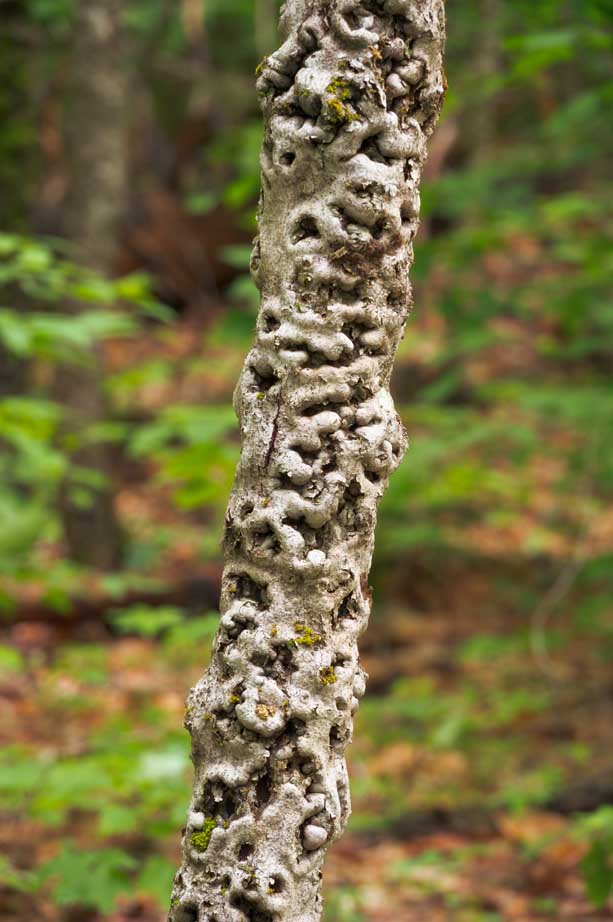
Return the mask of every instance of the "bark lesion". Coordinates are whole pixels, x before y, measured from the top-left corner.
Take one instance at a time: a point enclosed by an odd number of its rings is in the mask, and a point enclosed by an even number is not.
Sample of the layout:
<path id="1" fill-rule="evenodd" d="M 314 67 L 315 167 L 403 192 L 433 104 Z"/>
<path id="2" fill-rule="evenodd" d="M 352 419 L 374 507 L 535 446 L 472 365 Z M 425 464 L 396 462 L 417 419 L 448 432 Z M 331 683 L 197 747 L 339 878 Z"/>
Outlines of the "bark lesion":
<path id="1" fill-rule="evenodd" d="M 419 207 L 418 186 L 427 136 L 442 95 L 442 0 L 288 0 L 282 20 L 285 42 L 259 67 L 258 86 L 265 118 L 259 232 L 252 261 L 253 276 L 262 294 L 256 337 L 235 396 L 244 445 L 227 517 L 221 623 L 210 669 L 189 697 L 197 781 L 190 813 L 215 822 L 206 850 L 195 853 L 186 830 L 182 873 L 177 879 L 171 922 L 181 922 L 185 906 L 200 906 L 200 922 L 217 916 L 225 922 L 318 922 L 321 914 L 320 879 L 325 850 L 341 834 L 351 809 L 344 752 L 352 733 L 352 719 L 365 689 L 365 675 L 358 663 L 357 640 L 367 625 L 370 608 L 368 579 L 378 501 L 407 444 L 389 392 L 390 369 L 410 304 L 409 269 Z M 222 793 L 213 803 L 202 792 Z"/>

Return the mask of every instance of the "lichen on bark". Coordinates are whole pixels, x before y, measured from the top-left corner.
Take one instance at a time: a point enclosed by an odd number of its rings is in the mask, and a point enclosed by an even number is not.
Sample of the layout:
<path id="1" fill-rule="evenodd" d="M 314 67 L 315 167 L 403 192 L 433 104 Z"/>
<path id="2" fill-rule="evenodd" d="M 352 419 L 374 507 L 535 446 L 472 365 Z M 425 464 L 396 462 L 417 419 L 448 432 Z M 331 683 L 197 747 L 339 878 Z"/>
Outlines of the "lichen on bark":
<path id="1" fill-rule="evenodd" d="M 192 737 L 195 780 L 169 918 L 173 922 L 317 922 L 321 917 L 320 885 L 325 851 L 343 832 L 350 810 L 345 750 L 366 678 L 358 660 L 357 640 L 367 625 L 370 609 L 369 574 L 378 502 L 406 447 L 406 437 L 388 389 L 392 365 L 410 305 L 409 269 L 418 221 L 420 171 L 443 96 L 443 0 L 288 0 L 281 15 L 282 46 L 259 66 L 257 85 L 266 124 L 261 158 L 262 190 L 252 272 L 262 295 L 255 342 L 247 357 L 235 396 L 243 447 L 225 523 L 221 618 L 209 670 L 191 692 L 185 720 Z"/>

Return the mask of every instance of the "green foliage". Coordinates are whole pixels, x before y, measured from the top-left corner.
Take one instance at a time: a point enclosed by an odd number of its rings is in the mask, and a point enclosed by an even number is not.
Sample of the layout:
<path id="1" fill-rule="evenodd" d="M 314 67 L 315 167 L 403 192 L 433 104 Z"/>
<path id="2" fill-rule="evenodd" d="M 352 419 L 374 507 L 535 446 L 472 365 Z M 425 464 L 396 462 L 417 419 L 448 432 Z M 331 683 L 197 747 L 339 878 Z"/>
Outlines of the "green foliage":
<path id="1" fill-rule="evenodd" d="M 24 667 L 23 657 L 17 650 L 12 647 L 0 645 L 0 676 L 7 676 L 13 674 L 18 674 L 22 672 Z"/>
<path id="2" fill-rule="evenodd" d="M 212 163 L 221 163 L 230 161 L 234 168 L 234 176 L 224 189 L 223 200 L 230 208 L 241 209 L 248 205 L 253 206 L 257 199 L 260 184 L 259 173 L 259 154 L 262 141 L 262 130 L 260 118 L 248 122 L 221 136 L 211 151 Z"/>
<path id="3" fill-rule="evenodd" d="M 153 897 L 160 907 L 166 908 L 176 869 L 174 863 L 158 855 L 151 855 L 144 863 L 135 885 L 136 892 Z"/>
<path id="4" fill-rule="evenodd" d="M 188 662 L 193 660 L 196 664 L 200 665 L 207 655 L 218 627 L 219 615 L 216 611 L 203 616 L 186 618 L 170 628 L 164 637 L 164 644 L 167 655 L 172 662 Z"/>
<path id="5" fill-rule="evenodd" d="M 152 748 L 152 740 L 130 740 L 129 727 L 116 725 L 106 727 L 89 754 L 80 758 L 39 759 L 27 750 L 13 748 L 5 751 L 0 762 L 0 801 L 5 809 L 18 805 L 38 821 L 52 828 L 61 826 L 71 810 L 80 809 L 98 814 L 98 820 L 92 824 L 92 836 L 133 833 L 139 831 L 144 835 L 156 835 L 171 831 L 182 821 L 185 804 L 185 784 L 189 762 L 182 734 L 162 735 L 163 745 Z M 115 733 L 114 745 L 105 736 Z M 71 703 L 65 699 L 61 705 L 66 706 Z M 80 706 L 92 706 L 81 700 Z"/>
<path id="6" fill-rule="evenodd" d="M 129 889 L 129 874 L 137 865 L 136 860 L 124 851 L 108 848 L 96 851 L 86 851 L 70 843 L 65 843 L 60 853 L 43 865 L 38 876 L 42 883 L 49 881 L 54 900 L 59 906 L 72 905 L 97 908 L 102 912 L 108 913 L 113 909 L 117 896 Z"/>
<path id="7" fill-rule="evenodd" d="M 47 303 L 61 302 L 69 299 L 105 305 L 122 302 L 138 308 L 145 314 L 166 319 L 172 315 L 151 296 L 147 277 L 138 273 L 115 280 L 109 280 L 63 256 L 61 241 L 34 239 L 21 235 L 0 233 L 0 286 L 14 285 L 33 299 Z M 102 336 L 107 335 L 103 319 L 94 312 L 90 333 Z M 117 322 L 129 320 L 118 314 Z M 113 330 L 110 335 L 117 335 Z"/>
<path id="8" fill-rule="evenodd" d="M 126 427 L 111 419 L 99 421 L 94 425 L 81 424 L 79 431 L 65 437 L 66 411 L 51 398 L 51 382 L 71 364 L 92 365 L 95 353 L 105 341 L 136 337 L 146 319 L 166 320 L 169 312 L 152 298 L 146 277 L 136 273 L 110 282 L 65 258 L 58 243 L 3 233 L 0 237 L 0 293 L 5 301 L 27 298 L 28 310 L 0 306 L 0 350 L 26 367 L 40 370 L 44 386 L 33 385 L 25 394 L 0 395 L 0 508 L 3 524 L 0 540 L 0 572 L 25 575 L 35 569 L 35 550 L 41 542 L 58 537 L 57 500 L 63 485 L 70 482 L 73 495 L 80 495 L 85 508 L 93 491 L 105 483 L 102 473 L 74 463 L 72 457 L 79 447 L 123 439 Z M 92 304 L 89 310 L 76 313 L 66 306 L 77 301 Z"/>
<path id="9" fill-rule="evenodd" d="M 534 660 L 534 613 L 561 581 L 566 587 L 542 629 L 551 658 L 571 669 L 578 643 L 594 652 L 588 680 L 595 686 L 613 656 L 613 560 L 606 546 L 613 486 L 613 422 L 610 374 L 613 358 L 610 151 L 613 146 L 611 51 L 613 16 L 608 0 L 502 0 L 485 23 L 477 4 L 447 3 L 449 93 L 439 140 L 458 134 L 441 169 L 436 149 L 423 191 L 424 223 L 412 275 L 418 309 L 400 351 L 395 394 L 413 444 L 381 506 L 375 574 L 377 606 L 421 604 L 419 574 L 444 582 L 446 571 L 479 581 L 477 558 L 524 559 L 530 578 L 500 580 L 496 612 L 487 612 L 440 666 L 442 681 L 419 660 L 395 667 L 361 706 L 353 751 L 354 830 L 379 831 L 413 810 L 478 807 L 517 814 L 546 805 L 591 764 L 593 740 L 582 733 L 538 747 L 539 730 L 566 699 Z M 0 609 L 10 611 L 24 587 L 62 614 L 90 584 L 79 568 L 62 558 L 58 500 L 67 483 L 80 491 L 86 506 L 102 475 L 73 461 L 80 447 L 111 441 L 130 468 L 125 519 L 129 545 L 123 574 L 87 575 L 109 596 L 110 624 L 135 659 L 117 667 L 112 646 L 67 643 L 52 653 L 41 679 L 37 652 L 0 645 L 1 681 L 34 698 L 54 736 L 37 750 L 29 738 L 0 755 L 0 803 L 11 817 L 19 811 L 38 826 L 45 857 L 42 869 L 0 861 L 0 879 L 12 892 L 47 892 L 56 902 L 111 912 L 118 894 L 145 894 L 166 905 L 174 864 L 162 854 L 184 821 L 190 766 L 178 705 L 170 718 L 153 694 L 139 690 L 138 658 L 155 643 L 158 665 L 188 686 L 206 661 L 219 615 L 190 616 L 174 606 L 123 605 L 121 599 L 219 558 L 218 539 L 238 452 L 238 432 L 230 395 L 253 331 L 258 295 L 247 273 L 250 247 L 236 243 L 217 255 L 238 272 L 196 352 L 185 358 L 182 323 L 152 297 L 147 279 L 139 273 L 111 281 L 76 265 L 65 243 L 4 232 L 0 236 L 0 359 L 26 370 L 28 386 L 0 391 Z M 219 205 L 255 231 L 261 127 L 253 85 L 253 68 L 260 58 L 253 0 L 209 0 L 201 5 L 134 0 L 124 7 L 142 94 L 152 104 L 152 136 L 173 158 L 173 181 L 187 207 L 203 216 Z M 58 131 L 46 107 L 64 81 L 75 10 L 74 0 L 29 0 L 0 39 L 0 179 L 5 226 L 23 229 L 34 197 L 37 137 Z M 464 922 L 499 918 L 435 877 L 460 871 L 461 856 L 429 851 L 391 864 L 389 880 L 443 898 L 447 911 Z M 612 809 L 604 807 L 574 822 L 585 849 L 582 870 L 588 896 L 600 908 L 612 897 Z M 57 374 L 97 365 L 111 406 L 108 418 L 74 432 L 52 385 Z M 336 922 L 363 922 L 369 917 L 371 880 L 335 887 L 325 917 Z M 128 357 L 108 368 L 99 356 L 118 344 L 129 344 Z M 350 100 L 342 80 L 327 88 L 337 109 Z M 558 915 L 553 897 L 534 899 L 535 914 Z M 186 562 L 177 551 L 196 533 L 197 552 Z M 86 844 L 71 827 L 75 818 L 86 817 Z M 116 678 L 119 669 L 134 682 L 133 694 Z M 474 615 L 470 592 L 458 619 Z M 118 711 L 105 712 L 113 694 L 122 700 Z M 318 641 L 297 629 L 297 645 Z M 84 737 L 72 748 L 73 720 Z M 196 156 L 183 153 L 201 133 Z M 408 570 L 410 590 L 399 579 Z M 504 632 L 493 616 L 504 614 Z"/>
<path id="10" fill-rule="evenodd" d="M 163 606 L 156 608 L 136 603 L 128 608 L 113 612 L 113 624 L 123 633 L 136 633 L 145 637 L 155 637 L 182 622 L 182 615 L 181 610 L 170 606 Z"/>
<path id="11" fill-rule="evenodd" d="M 111 620 L 117 630 L 125 634 L 134 634 L 147 638 L 162 638 L 169 658 L 189 658 L 190 652 L 197 657 L 196 662 L 201 662 L 204 654 L 212 642 L 219 620 L 219 614 L 214 612 L 199 617 L 191 616 L 186 617 L 181 609 L 171 606 L 150 606 L 141 603 L 111 612 Z"/>
<path id="12" fill-rule="evenodd" d="M 179 485 L 175 491 L 175 500 L 180 507 L 189 509 L 208 505 L 225 504 L 233 478 L 238 452 L 237 447 L 221 438 L 229 430 L 235 430 L 236 419 L 231 406 L 193 406 L 177 404 L 166 408 L 151 422 L 142 426 L 129 441 L 129 450 L 136 457 L 152 457 L 158 465 L 158 477 L 160 481 Z"/>
<path id="13" fill-rule="evenodd" d="M 0 340 L 5 349 L 21 358 L 37 356 L 69 363 L 76 362 L 93 346 L 104 339 L 132 334 L 135 330 L 134 322 L 128 317 L 107 312 L 93 311 L 74 317 L 69 315 L 55 316 L 44 314 L 20 314 L 9 309 L 0 309 Z"/>
<path id="14" fill-rule="evenodd" d="M 613 893 L 613 807 L 607 805 L 599 808 L 589 815 L 583 817 L 577 821 L 577 829 L 579 836 L 588 842 L 588 849 L 581 863 L 581 869 L 589 898 L 596 907 L 603 908 Z"/>
<path id="15" fill-rule="evenodd" d="M 11 863 L 8 858 L 4 856 L 0 856 L 0 884 L 8 889 L 19 892 L 30 892 L 36 888 L 36 877 L 34 874 L 20 870 Z"/>
<path id="16" fill-rule="evenodd" d="M 76 10 L 75 0 L 27 0 L 28 13 L 33 22 L 56 34 L 63 34 L 73 24 Z"/>
<path id="17" fill-rule="evenodd" d="M 324 906 L 324 922 L 366 922 L 366 917 L 361 910 L 361 899 L 358 893 L 348 886 L 340 886 L 335 889 L 326 902 Z"/>
<path id="18" fill-rule="evenodd" d="M 581 869 L 585 882 L 588 895 L 592 903 L 598 908 L 604 907 L 613 891 L 613 847 L 610 842 L 606 842 L 601 839 L 597 839 L 590 846 L 589 850 L 581 863 Z"/>

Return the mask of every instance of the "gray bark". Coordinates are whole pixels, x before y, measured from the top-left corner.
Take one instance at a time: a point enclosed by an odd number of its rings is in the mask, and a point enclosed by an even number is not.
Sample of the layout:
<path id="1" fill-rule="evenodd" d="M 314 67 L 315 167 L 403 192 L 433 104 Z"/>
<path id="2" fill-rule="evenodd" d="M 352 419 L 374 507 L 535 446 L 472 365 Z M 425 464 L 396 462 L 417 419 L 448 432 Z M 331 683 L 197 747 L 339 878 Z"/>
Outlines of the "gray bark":
<path id="1" fill-rule="evenodd" d="M 405 449 L 405 434 L 389 393 L 390 373 L 411 300 L 408 273 L 418 221 L 420 171 L 444 92 L 442 57 L 444 35 L 443 0 L 288 0 L 281 17 L 282 47 L 262 63 L 258 82 L 265 122 L 259 231 L 251 267 L 262 296 L 255 343 L 248 355 L 234 398 L 242 434 L 242 452 L 226 519 L 222 614 L 209 671 L 190 693 L 185 722 L 192 736 L 195 782 L 169 918 L 173 922 L 315 922 L 321 918 L 320 882 L 325 851 L 341 835 L 351 809 L 344 753 L 366 678 L 358 663 L 357 641 L 367 624 L 370 608 L 369 576 L 378 502 Z"/>

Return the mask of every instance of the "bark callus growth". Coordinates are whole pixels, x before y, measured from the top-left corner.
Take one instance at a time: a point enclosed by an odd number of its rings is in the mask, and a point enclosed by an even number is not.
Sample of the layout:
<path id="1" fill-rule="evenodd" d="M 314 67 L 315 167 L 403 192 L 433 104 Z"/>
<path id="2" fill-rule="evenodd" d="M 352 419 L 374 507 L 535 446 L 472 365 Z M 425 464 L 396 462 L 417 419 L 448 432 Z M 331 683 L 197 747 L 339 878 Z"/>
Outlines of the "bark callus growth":
<path id="1" fill-rule="evenodd" d="M 262 297 L 257 333 L 234 398 L 242 432 L 242 453 L 226 519 L 222 616 L 209 671 L 190 694 L 186 722 L 193 739 L 195 785 L 184 840 L 184 860 L 175 882 L 170 922 L 317 922 L 321 915 L 320 880 L 325 851 L 341 834 L 351 810 L 344 752 L 352 732 L 352 716 L 366 687 L 356 642 L 367 625 L 370 607 L 368 581 L 377 504 L 405 449 L 406 438 L 388 390 L 392 364 L 411 300 L 408 273 L 418 221 L 420 171 L 443 96 L 442 50 L 444 33 L 443 0 L 289 0 L 282 15 L 283 46 L 259 66 L 258 87 L 265 119 L 259 233 L 251 266 Z"/>

